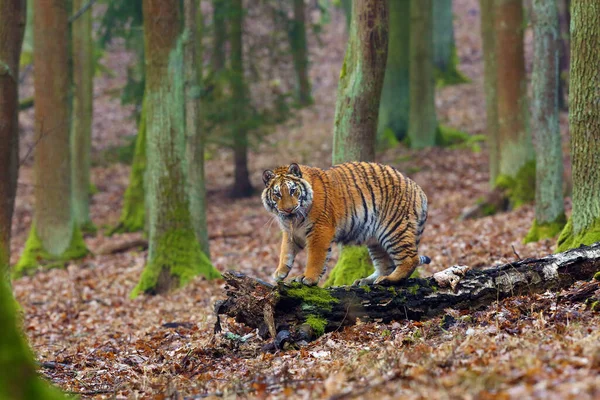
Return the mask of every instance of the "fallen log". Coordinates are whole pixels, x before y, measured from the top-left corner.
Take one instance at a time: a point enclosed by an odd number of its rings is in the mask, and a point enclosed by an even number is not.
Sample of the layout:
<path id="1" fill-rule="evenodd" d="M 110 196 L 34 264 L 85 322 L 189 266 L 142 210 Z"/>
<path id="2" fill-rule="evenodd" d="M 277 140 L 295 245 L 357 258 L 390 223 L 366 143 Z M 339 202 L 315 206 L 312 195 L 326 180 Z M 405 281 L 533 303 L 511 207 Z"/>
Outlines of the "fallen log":
<path id="1" fill-rule="evenodd" d="M 333 287 L 328 289 L 283 283 L 275 285 L 233 271 L 225 272 L 227 299 L 216 302 L 215 309 L 216 315 L 226 315 L 252 328 L 258 328 L 260 337 L 275 338 L 278 332 L 291 331 L 296 340 L 309 340 L 326 332 L 356 323 L 357 318 L 363 321 L 419 320 L 440 314 L 447 308 L 476 310 L 502 298 L 518 295 L 524 295 L 565 288 L 580 280 L 589 280 L 600 271 L 600 242 L 590 246 L 583 246 L 579 248 L 537 259 L 528 259 L 484 269 L 471 269 L 465 266 L 453 266 L 428 278 L 409 279 L 396 286 Z M 215 331 L 220 329 L 219 319 Z"/>

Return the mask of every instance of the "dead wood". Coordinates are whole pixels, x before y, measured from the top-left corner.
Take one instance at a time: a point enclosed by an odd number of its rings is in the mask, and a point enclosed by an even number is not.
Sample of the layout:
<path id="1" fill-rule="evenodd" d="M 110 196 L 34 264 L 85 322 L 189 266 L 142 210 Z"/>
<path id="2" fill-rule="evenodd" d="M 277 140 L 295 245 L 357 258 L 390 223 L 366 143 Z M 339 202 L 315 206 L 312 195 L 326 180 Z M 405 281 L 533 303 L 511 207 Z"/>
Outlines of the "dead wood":
<path id="1" fill-rule="evenodd" d="M 307 325 L 312 328 L 312 336 L 356 323 L 357 318 L 363 321 L 419 320 L 432 317 L 443 312 L 447 308 L 476 310 L 503 298 L 566 288 L 579 280 L 590 280 L 600 269 L 600 242 L 590 246 L 586 246 L 537 259 L 528 259 L 484 269 L 471 269 L 465 266 L 454 266 L 425 279 L 409 279 L 397 286 L 346 287 L 322 288 L 283 284 L 275 285 L 232 271 L 224 273 L 227 299 L 217 302 L 215 309 L 217 314 L 230 316 L 239 322 L 258 329 L 263 338 L 274 336 L 274 332 L 285 330 L 306 333 Z"/>

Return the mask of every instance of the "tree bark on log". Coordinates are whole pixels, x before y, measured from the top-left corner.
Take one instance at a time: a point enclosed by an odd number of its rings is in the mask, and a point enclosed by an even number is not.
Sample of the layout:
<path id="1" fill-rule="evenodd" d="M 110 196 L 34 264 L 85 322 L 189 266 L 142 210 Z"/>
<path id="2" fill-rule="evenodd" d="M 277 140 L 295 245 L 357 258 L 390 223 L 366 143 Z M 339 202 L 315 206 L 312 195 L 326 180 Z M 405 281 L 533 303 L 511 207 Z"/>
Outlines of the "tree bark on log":
<path id="1" fill-rule="evenodd" d="M 537 259 L 528 259 L 485 269 L 471 269 L 465 266 L 454 266 L 423 279 L 409 279 L 397 286 L 344 287 L 322 288 L 280 283 L 276 286 L 231 270 L 225 273 L 227 299 L 216 302 L 215 309 L 216 315 L 226 315 L 250 327 L 258 329 L 262 338 L 275 337 L 282 330 L 290 331 L 294 335 L 301 333 L 312 338 L 326 332 L 355 324 L 358 317 L 362 321 L 422 320 L 440 314 L 447 308 L 469 309 L 475 310 L 488 305 L 500 299 L 517 295 L 525 295 L 568 287 L 578 280 L 590 280 L 600 269 L 600 243 Z M 214 330 L 220 330 L 219 320 Z"/>

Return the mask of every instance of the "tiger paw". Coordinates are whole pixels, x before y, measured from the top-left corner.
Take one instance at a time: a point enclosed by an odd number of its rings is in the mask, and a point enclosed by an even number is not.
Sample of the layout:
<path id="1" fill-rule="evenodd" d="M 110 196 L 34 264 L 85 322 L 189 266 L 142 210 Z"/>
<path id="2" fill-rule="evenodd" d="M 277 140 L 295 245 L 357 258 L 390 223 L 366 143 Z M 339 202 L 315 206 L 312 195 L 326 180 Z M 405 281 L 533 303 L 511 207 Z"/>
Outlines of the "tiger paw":
<path id="1" fill-rule="evenodd" d="M 312 279 L 303 275 L 293 276 L 289 281 L 292 282 L 296 282 L 301 283 L 308 286 L 313 286 L 317 284 L 318 282 L 318 278 L 316 279 Z"/>
<path id="2" fill-rule="evenodd" d="M 277 282 L 283 281 L 288 275 L 290 271 L 290 269 L 286 268 L 282 268 L 280 269 L 278 268 L 273 275 L 274 280 Z"/>
<path id="3" fill-rule="evenodd" d="M 375 285 L 391 285 L 393 282 L 390 281 L 387 276 L 380 276 L 372 283 Z"/>
<path id="4" fill-rule="evenodd" d="M 352 286 L 365 286 L 372 285 L 374 280 L 366 278 L 362 278 L 364 279 L 358 279 L 353 282 Z"/>

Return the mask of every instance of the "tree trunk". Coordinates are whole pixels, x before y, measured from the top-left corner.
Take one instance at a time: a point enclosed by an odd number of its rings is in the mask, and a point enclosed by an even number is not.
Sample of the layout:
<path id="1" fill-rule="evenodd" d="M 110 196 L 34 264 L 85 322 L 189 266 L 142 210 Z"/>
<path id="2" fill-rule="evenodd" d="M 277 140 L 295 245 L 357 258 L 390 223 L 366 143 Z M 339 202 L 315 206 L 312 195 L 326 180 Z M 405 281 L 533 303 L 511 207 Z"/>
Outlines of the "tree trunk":
<path id="1" fill-rule="evenodd" d="M 535 166 L 533 146 L 528 126 L 527 84 L 525 70 L 523 33 L 524 27 L 522 0 L 495 0 L 494 9 L 494 27 L 496 38 L 496 67 L 497 77 L 496 88 L 498 107 L 499 134 L 498 138 L 500 146 L 499 159 L 499 178 L 495 183 L 509 192 L 511 203 L 515 207 L 532 200 L 535 195 Z"/>
<path id="2" fill-rule="evenodd" d="M 351 24 L 352 16 L 352 4 L 353 0 L 341 0 L 341 5 L 344 11 L 344 14 L 346 18 L 346 24 L 347 28 L 349 28 Z"/>
<path id="3" fill-rule="evenodd" d="M 244 12 L 242 4 L 242 0 L 231 0 L 229 9 L 230 21 L 231 67 L 232 101 L 232 108 L 233 112 L 231 124 L 233 141 L 234 159 L 235 170 L 234 175 L 234 183 L 231 194 L 235 198 L 250 197 L 253 193 L 253 188 L 249 180 L 248 163 L 248 133 L 247 129 L 248 107 L 248 95 L 244 77 L 243 54 L 243 16 Z"/>
<path id="4" fill-rule="evenodd" d="M 290 24 L 291 25 L 288 33 L 297 81 L 296 88 L 298 105 L 305 106 L 312 104 L 311 87 L 309 76 L 309 65 L 306 33 L 305 20 L 305 7 L 304 0 L 293 0 L 294 6 L 294 17 Z"/>
<path id="5" fill-rule="evenodd" d="M 14 271 L 15 276 L 19 276 L 41 265 L 51 268 L 64 265 L 67 260 L 84 257 L 88 252 L 80 230 L 74 219 L 72 201 L 69 104 L 70 100 L 69 35 L 68 10 L 64 1 L 58 0 L 35 0 L 35 9 L 45 11 L 34 13 L 34 62 L 36 66 L 34 83 L 35 93 L 35 126 L 36 146 L 34 152 L 34 191 L 35 205 L 33 223 L 24 251 Z"/>
<path id="6" fill-rule="evenodd" d="M 577 280 L 590 280 L 600 269 L 600 243 L 590 247 L 584 247 L 538 259 L 529 259 L 484 269 L 473 269 L 463 266 L 455 266 L 424 279 L 408 279 L 397 286 L 341 287 L 327 289 L 303 286 L 298 284 L 273 286 L 262 281 L 247 277 L 237 272 L 225 272 L 227 299 L 216 303 L 215 313 L 233 317 L 238 321 L 258 330 L 262 337 L 274 337 L 277 332 L 288 330 L 296 337 L 304 335 L 307 339 L 354 324 L 359 318 L 362 322 L 375 321 L 389 322 L 393 320 L 422 320 L 442 313 L 448 308 L 475 310 L 507 297 L 532 294 L 569 287 Z"/>
<path id="7" fill-rule="evenodd" d="M 213 72 L 217 72 L 224 69 L 226 56 L 225 46 L 227 38 L 227 29 L 226 22 L 228 13 L 227 0 L 213 0 L 213 50 L 211 58 L 211 63 Z"/>
<path id="8" fill-rule="evenodd" d="M 410 18 L 410 0 L 395 0 L 389 2 L 389 37 L 387 61 L 379 111 L 378 128 L 377 134 L 378 138 L 384 138 L 391 133 L 399 141 L 407 136 L 409 115 L 409 70 L 410 60 L 409 56 Z"/>
<path id="9" fill-rule="evenodd" d="M 458 60 L 456 49 L 453 22 L 452 0 L 434 0 L 433 3 L 433 59 L 435 70 L 436 82 L 438 86 L 442 86 L 465 83 L 469 80 L 457 70 Z"/>
<path id="10" fill-rule="evenodd" d="M 354 0 L 352 7 L 352 20 L 350 26 L 350 34 L 340 78 L 337 95 L 332 163 L 336 164 L 351 161 L 373 161 L 375 157 L 375 143 L 380 99 L 385 74 L 388 45 L 388 2 L 375 0 Z M 361 261 L 369 258 L 367 247 L 342 247 L 340 258 L 327 282 L 329 284 L 352 284 L 349 280 L 366 277 L 372 266 L 369 260 L 366 265 Z"/>
<path id="11" fill-rule="evenodd" d="M 570 42 L 569 31 L 571 15 L 570 12 L 570 0 L 557 0 L 558 5 L 559 29 L 560 40 L 559 41 L 559 108 L 562 110 L 568 110 L 568 100 L 569 74 L 570 52 Z"/>
<path id="12" fill-rule="evenodd" d="M 147 130 L 147 153 L 148 161 L 146 178 L 149 219 L 149 246 L 147 263 L 132 296 L 143 293 L 152 294 L 164 293 L 186 284 L 195 276 L 201 274 L 210 279 L 219 276 L 198 244 L 192 224 L 186 187 L 185 154 L 185 119 L 183 49 L 179 4 L 178 0 L 144 0 L 143 5 L 146 65 L 147 66 L 145 95 L 147 110 L 146 116 Z"/>
<path id="13" fill-rule="evenodd" d="M 535 220 L 524 242 L 530 242 L 556 236 L 562 229 L 566 221 L 564 207 L 562 189 L 563 162 L 558 109 L 558 85 L 559 79 L 558 50 L 559 32 L 557 10 L 555 0 L 533 0 L 532 17 L 534 29 L 534 47 L 532 89 L 533 94 L 532 119 L 532 132 L 535 139 L 536 161 L 536 177 Z"/>
<path id="14" fill-rule="evenodd" d="M 129 179 L 129 183 L 123 198 L 123 205 L 119 222 L 109 233 L 111 235 L 116 233 L 135 232 L 143 230 L 146 226 L 146 206 L 145 175 L 147 160 L 146 154 L 147 140 L 146 118 L 147 112 L 147 106 L 146 97 L 144 96 L 136 140 L 133 159 Z"/>
<path id="15" fill-rule="evenodd" d="M 409 129 L 408 134 L 412 148 L 424 148 L 436 145 L 437 122 L 435 104 L 435 83 L 433 67 L 433 7 L 432 0 L 411 1 L 410 14 L 411 19 L 410 28 L 410 94 Z"/>
<path id="16" fill-rule="evenodd" d="M 598 152 L 600 145 L 600 51 L 600 0 L 573 0 L 571 11 L 571 53 L 569 107 L 569 121 L 571 136 L 571 149 L 573 184 L 572 205 L 572 215 L 560 236 L 558 242 L 558 251 L 600 241 L 600 159 Z"/>
<path id="17" fill-rule="evenodd" d="M 208 257 L 209 253 L 209 246 L 206 216 L 206 200 L 204 170 L 204 139 L 201 129 L 200 90 L 198 66 L 197 19 L 196 0 L 184 0 L 184 65 L 185 87 L 185 123 L 186 145 L 185 154 L 187 170 L 188 192 L 190 203 L 190 214 L 195 233 L 202 250 Z"/>
<path id="18" fill-rule="evenodd" d="M 496 48 L 494 29 L 495 24 L 494 19 L 494 0 L 480 0 L 481 12 L 481 25 L 483 46 L 484 64 L 484 87 L 486 102 L 486 119 L 487 141 L 489 152 L 489 163 L 490 185 L 491 190 L 495 187 L 496 180 L 499 174 L 499 141 L 498 137 L 499 133 L 498 120 L 497 85 Z"/>
<path id="19" fill-rule="evenodd" d="M 350 34 L 338 86 L 334 129 L 333 160 L 334 164 L 350 161 L 370 161 L 375 159 L 375 142 L 380 98 L 384 79 L 388 45 L 388 11 L 387 2 L 374 0 L 354 0 Z"/>
<path id="20" fill-rule="evenodd" d="M 73 201 L 73 209 L 75 221 L 84 232 L 95 232 L 96 229 L 90 218 L 89 208 L 90 190 L 90 162 L 93 104 L 93 80 L 94 70 L 92 32 L 92 12 L 85 12 L 72 23 L 73 82 L 74 86 L 72 116 L 71 139 Z M 73 11 L 76 12 L 86 4 L 88 0 L 73 0 Z"/>
<path id="21" fill-rule="evenodd" d="M 0 0 L 0 143 L 3 143 L 0 147 L 0 265 L 8 265 L 10 257 L 11 224 L 16 194 L 19 160 L 18 156 L 19 136 L 18 116 L 19 108 L 19 98 L 18 94 L 20 53 L 26 24 L 26 2 L 22 0 Z M 0 274 L 0 280 L 4 278 L 3 274 Z"/>

